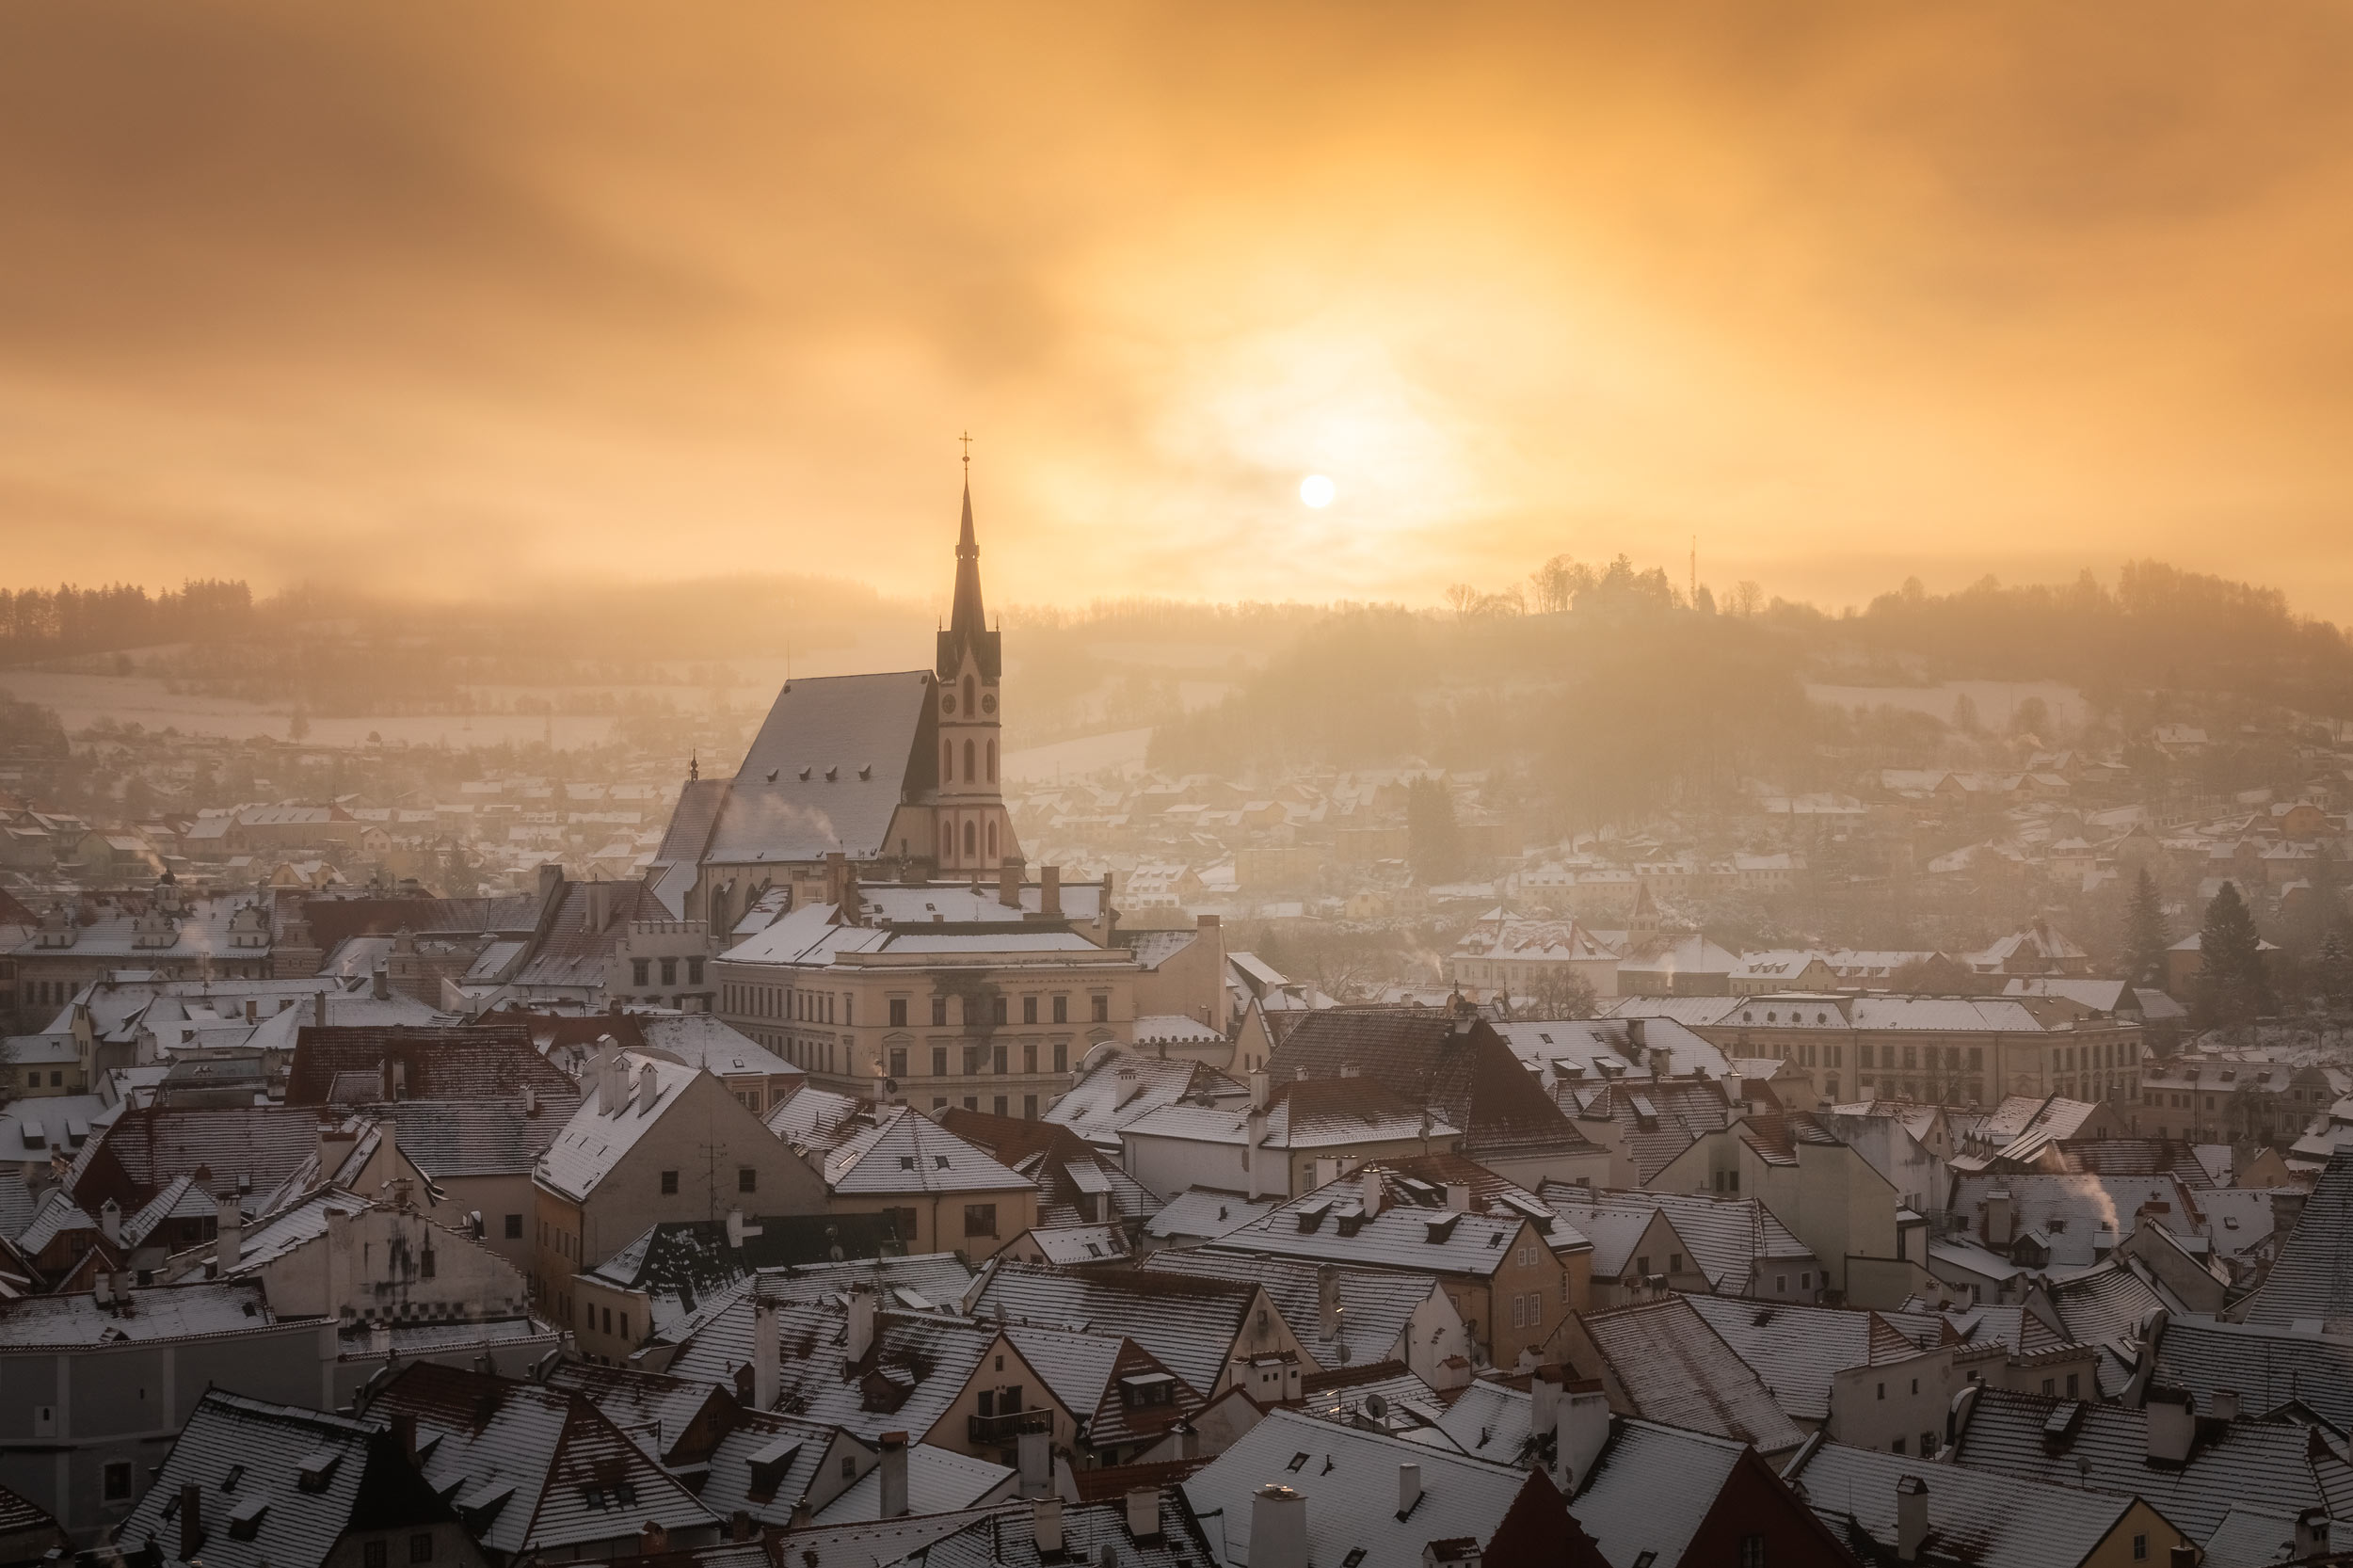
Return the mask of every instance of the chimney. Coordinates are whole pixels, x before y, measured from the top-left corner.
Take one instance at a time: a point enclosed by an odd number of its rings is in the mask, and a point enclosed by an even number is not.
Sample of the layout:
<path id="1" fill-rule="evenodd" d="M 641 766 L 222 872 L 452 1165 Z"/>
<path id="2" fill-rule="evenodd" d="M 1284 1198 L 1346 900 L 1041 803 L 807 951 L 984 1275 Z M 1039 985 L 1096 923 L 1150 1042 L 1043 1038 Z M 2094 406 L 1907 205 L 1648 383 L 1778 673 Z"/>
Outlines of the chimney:
<path id="1" fill-rule="evenodd" d="M 1605 1388 L 1598 1379 L 1562 1383 L 1561 1397 L 1555 1408 L 1556 1461 L 1559 1472 L 1554 1479 L 1565 1496 L 1573 1496 L 1597 1461 L 1610 1435 L 1610 1413 Z"/>
<path id="2" fill-rule="evenodd" d="M 1061 1554 L 1064 1544 L 1063 1523 L 1063 1502 L 1059 1496 L 1037 1497 L 1032 1503 L 1032 1513 L 1034 1541 L 1039 1557 L 1043 1559 Z"/>
<path id="3" fill-rule="evenodd" d="M 659 1095 L 659 1078 L 655 1067 L 649 1060 L 641 1064 L 637 1077 L 637 1096 L 638 1112 L 642 1115 L 649 1112 Z"/>
<path id="4" fill-rule="evenodd" d="M 729 1540 L 737 1544 L 749 1543 L 758 1534 L 756 1522 L 750 1512 L 744 1509 L 736 1509 L 731 1512 L 729 1519 Z"/>
<path id="5" fill-rule="evenodd" d="M 1638 1063 L 1646 1045 L 1646 1019 L 1638 1016 L 1625 1019 L 1630 1057 Z"/>
<path id="6" fill-rule="evenodd" d="M 1060 919 L 1063 914 L 1061 896 L 1061 868 L 1057 865 L 1041 866 L 1041 907 L 1043 915 L 1049 919 Z"/>
<path id="7" fill-rule="evenodd" d="M 1901 1561 L 1912 1562 L 1919 1560 L 1929 1531 L 1928 1492 L 1925 1482 L 1916 1476 L 1905 1475 L 1897 1483 L 1897 1556 Z"/>
<path id="8" fill-rule="evenodd" d="M 1130 1537 L 1139 1542 L 1155 1541 L 1160 1536 L 1160 1492 L 1156 1486 L 1141 1486 L 1128 1489 L 1125 1497 L 1126 1522 Z"/>
<path id="9" fill-rule="evenodd" d="M 1984 1208 L 1984 1240 L 1989 1248 L 2007 1249 L 2015 1240 L 2015 1214 L 2012 1194 L 2006 1189 L 1994 1189 L 1988 1192 Z"/>
<path id="10" fill-rule="evenodd" d="M 242 1214 L 234 1192 L 221 1195 L 216 1200 L 216 1239 L 215 1256 L 216 1276 L 225 1277 L 235 1267 L 241 1256 Z"/>
<path id="11" fill-rule="evenodd" d="M 314 994 L 314 1023 L 317 1028 L 328 1028 L 328 992 L 323 988 Z"/>
<path id="12" fill-rule="evenodd" d="M 1225 984 L 1227 970 L 1224 934 L 1220 916 L 1212 913 L 1199 915 L 1196 920 L 1196 942 L 1207 950 L 1209 962 L 1203 968 L 1205 991 L 1201 1021 L 1224 1032 L 1227 1027 L 1228 998 Z"/>
<path id="13" fill-rule="evenodd" d="M 1271 1082 L 1268 1073 L 1263 1070 L 1256 1070 L 1248 1075 L 1251 1109 L 1261 1111 L 1267 1110 L 1271 1095 Z"/>
<path id="14" fill-rule="evenodd" d="M 851 1291 L 848 1300 L 845 1349 L 845 1360 L 852 1364 L 862 1363 L 872 1351 L 876 1336 L 879 1303 L 873 1290 L 861 1287 Z"/>
<path id="15" fill-rule="evenodd" d="M 121 1240 L 121 1211 L 118 1202 L 110 1197 L 101 1206 L 99 1216 L 103 1235 L 108 1243 L 119 1246 Z"/>
<path id="16" fill-rule="evenodd" d="M 825 903 L 838 906 L 843 902 L 846 888 L 846 854 L 842 852 L 828 852 L 824 858 L 824 872 Z"/>
<path id="17" fill-rule="evenodd" d="M 2193 1544 L 2178 1543 L 2169 1550 L 2169 1568 L 2199 1568 L 2199 1549 Z"/>
<path id="18" fill-rule="evenodd" d="M 754 1304 L 753 1372 L 753 1401 L 757 1409 L 764 1412 L 775 1409 L 780 1391 L 780 1342 L 776 1303 L 760 1297 Z"/>
<path id="19" fill-rule="evenodd" d="M 373 967 L 371 980 L 371 994 L 374 999 L 379 1000 L 389 1000 L 391 993 L 390 989 L 388 966 L 384 960 L 378 959 Z"/>
<path id="20" fill-rule="evenodd" d="M 1457 1213 L 1466 1213 L 1471 1212 L 1473 1189 L 1469 1183 L 1449 1182 L 1444 1185 L 1448 1210 Z"/>
<path id="21" fill-rule="evenodd" d="M 1379 1168 L 1369 1164 L 1360 1171 L 1360 1202 L 1366 1218 L 1377 1217 L 1383 1210 L 1385 1200 L 1385 1187 Z"/>
<path id="22" fill-rule="evenodd" d="M 392 1416 L 391 1430 L 402 1459 L 413 1468 L 418 1460 L 416 1416 L 412 1411 L 397 1411 Z"/>
<path id="23" fill-rule="evenodd" d="M 2326 1509 L 2311 1508 L 2299 1513 L 2295 1522 L 2294 1540 L 2295 1544 L 2294 1558 L 2297 1560 L 2325 1557 L 2330 1552 L 2330 1518 Z"/>
<path id="24" fill-rule="evenodd" d="M 1341 1308 L 1338 1268 L 1326 1262 L 1317 1269 L 1317 1281 L 1320 1338 L 1329 1341 L 1337 1338 L 1341 1318 Z"/>
<path id="25" fill-rule="evenodd" d="M 1050 1432 L 1042 1422 L 1026 1423 L 1016 1436 L 1019 1496 L 1037 1499 L 1047 1496 L 1052 1491 Z"/>
<path id="26" fill-rule="evenodd" d="M 1421 1498 L 1422 1489 L 1420 1465 L 1413 1462 L 1401 1462 L 1398 1466 L 1398 1517 L 1402 1519 L 1409 1515 Z"/>
<path id="27" fill-rule="evenodd" d="M 558 894 L 563 885 L 564 875 L 561 864 L 546 863 L 538 867 L 537 879 L 538 899 L 543 905 Z"/>
<path id="28" fill-rule="evenodd" d="M 1268 1112 L 1255 1104 L 1246 1114 L 1244 1161 L 1247 1174 L 1246 1196 L 1254 1201 L 1262 1195 L 1261 1162 L 1266 1157 L 1261 1147 L 1267 1134 Z M 1253 1078 L 1263 1078 L 1262 1074 Z"/>
<path id="29" fill-rule="evenodd" d="M 1561 1384 L 1566 1376 L 1565 1368 L 1558 1365 L 1540 1365 L 1530 1374 L 1529 1391 L 1531 1401 L 1529 1427 L 1531 1435 L 1539 1435 L 1553 1429 L 1557 1421 Z"/>
<path id="30" fill-rule="evenodd" d="M 655 1520 L 648 1519 L 641 1524 L 638 1550 L 639 1556 L 654 1556 L 666 1552 L 668 1548 L 666 1529 Z"/>
<path id="31" fill-rule="evenodd" d="M 1247 1555 L 1252 1568 L 1309 1568 L 1306 1500 L 1302 1494 L 1285 1485 L 1269 1482 L 1253 1495 Z"/>
<path id="32" fill-rule="evenodd" d="M 892 1519 L 905 1516 L 909 1512 L 907 1432 L 892 1432 L 880 1434 L 880 1518 Z"/>
<path id="33" fill-rule="evenodd" d="M 373 1355 L 389 1357 L 392 1351 L 392 1331 L 389 1321 L 379 1320 L 369 1324 L 369 1352 Z"/>
<path id="34" fill-rule="evenodd" d="M 2210 1391 L 2208 1418 L 2224 1423 L 2236 1421 L 2240 1418 L 2241 1404 L 2239 1392 L 2234 1389 L 2217 1388 Z"/>
<path id="35" fill-rule="evenodd" d="M 2178 1465 L 2187 1461 L 2195 1437 L 2194 1398 L 2187 1390 L 2152 1385 L 2147 1391 L 2144 1402 L 2146 1424 L 2146 1460 L 2153 1464 Z"/>
<path id="36" fill-rule="evenodd" d="M 618 1096 L 614 1079 L 617 1057 L 617 1044 L 609 1033 L 599 1037 L 586 1070 L 596 1078 L 597 1108 L 600 1114 L 610 1115 L 616 1112 Z"/>
<path id="37" fill-rule="evenodd" d="M 1023 863 L 1017 859 L 1008 858 L 1000 864 L 999 875 L 999 901 L 1003 906 L 1017 911 L 1021 908 L 1021 900 L 1023 874 Z"/>
<path id="38" fill-rule="evenodd" d="M 191 1481 L 182 1484 L 178 1515 L 180 1544 L 179 1558 L 184 1562 L 189 1562 L 197 1558 L 204 1539 L 201 1518 L 201 1499 L 203 1489 L 200 1483 Z"/>
<path id="39" fill-rule="evenodd" d="M 745 1224 L 743 1210 L 739 1208 L 730 1208 L 726 1218 L 726 1232 L 728 1247 L 732 1250 L 738 1250 L 742 1248 L 745 1233 Z"/>

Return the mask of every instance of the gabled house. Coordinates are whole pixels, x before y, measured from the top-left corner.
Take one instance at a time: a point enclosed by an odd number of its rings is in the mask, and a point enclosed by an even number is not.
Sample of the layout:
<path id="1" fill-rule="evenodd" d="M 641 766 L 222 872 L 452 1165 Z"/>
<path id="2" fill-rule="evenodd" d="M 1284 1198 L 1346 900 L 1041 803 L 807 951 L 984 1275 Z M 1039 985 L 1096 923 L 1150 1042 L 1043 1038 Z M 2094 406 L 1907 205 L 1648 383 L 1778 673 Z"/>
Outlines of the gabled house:
<path id="1" fill-rule="evenodd" d="M 955 1250 L 977 1259 L 990 1256 L 1035 1224 L 1039 1193 L 1034 1183 L 971 1143 L 907 1106 L 879 1111 L 871 1125 L 856 1130 L 823 1157 L 828 1212 L 888 1214 L 904 1244 L 920 1253 Z"/>

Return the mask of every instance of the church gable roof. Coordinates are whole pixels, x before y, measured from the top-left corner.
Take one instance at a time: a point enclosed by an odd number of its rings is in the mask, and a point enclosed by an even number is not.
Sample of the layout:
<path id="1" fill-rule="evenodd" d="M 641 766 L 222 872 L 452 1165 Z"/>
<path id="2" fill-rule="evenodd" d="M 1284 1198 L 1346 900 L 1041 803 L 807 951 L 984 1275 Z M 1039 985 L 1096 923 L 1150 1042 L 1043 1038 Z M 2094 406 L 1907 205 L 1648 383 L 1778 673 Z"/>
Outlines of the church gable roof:
<path id="1" fill-rule="evenodd" d="M 812 861 L 835 851 L 870 858 L 890 852 L 886 837 L 899 805 L 916 800 L 936 786 L 931 756 L 933 676 L 918 670 L 794 680 L 781 691 L 720 806 L 704 859 L 713 862 Z"/>

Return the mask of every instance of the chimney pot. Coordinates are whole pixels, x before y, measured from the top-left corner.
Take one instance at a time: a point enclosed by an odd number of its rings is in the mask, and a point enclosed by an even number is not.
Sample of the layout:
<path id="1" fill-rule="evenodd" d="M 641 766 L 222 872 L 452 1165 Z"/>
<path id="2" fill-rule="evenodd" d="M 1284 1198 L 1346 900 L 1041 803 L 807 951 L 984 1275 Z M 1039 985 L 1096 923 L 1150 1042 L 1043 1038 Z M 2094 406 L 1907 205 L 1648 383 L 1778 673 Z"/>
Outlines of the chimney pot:
<path id="1" fill-rule="evenodd" d="M 904 1517 L 909 1512 L 908 1480 L 908 1434 L 903 1431 L 880 1434 L 880 1517 L 887 1519 Z"/>
<path id="2" fill-rule="evenodd" d="M 760 1298 L 754 1304 L 753 1401 L 757 1409 L 766 1411 L 774 1409 L 780 1394 L 780 1336 L 776 1303 Z"/>
<path id="3" fill-rule="evenodd" d="M 1036 1548 L 1041 1558 L 1060 1553 L 1064 1544 L 1063 1518 L 1063 1502 L 1059 1496 L 1037 1497 L 1032 1503 L 1032 1527 Z"/>
<path id="4" fill-rule="evenodd" d="M 1398 1466 L 1398 1515 L 1401 1520 L 1411 1513 L 1421 1498 L 1421 1472 L 1417 1462 L 1401 1462 Z"/>
<path id="5" fill-rule="evenodd" d="M 1250 1568 L 1308 1568 L 1308 1543 L 1305 1496 L 1283 1484 L 1270 1482 L 1260 1487 L 1253 1496 L 1249 1541 Z"/>
<path id="6" fill-rule="evenodd" d="M 1041 866 L 1041 913 L 1050 919 L 1059 919 L 1063 913 L 1061 895 L 1061 868 L 1057 865 Z"/>
<path id="7" fill-rule="evenodd" d="M 201 1517 L 202 1486 L 190 1480 L 182 1484 L 178 1515 L 180 1542 L 179 1557 L 184 1563 L 197 1559 L 204 1538 Z"/>
<path id="8" fill-rule="evenodd" d="M 1905 1475 L 1897 1481 L 1897 1555 L 1906 1563 L 1918 1560 L 1929 1532 L 1928 1493 L 1925 1482 L 1915 1476 Z"/>
<path id="9" fill-rule="evenodd" d="M 1160 1495 L 1157 1487 L 1142 1486 L 1129 1489 L 1125 1497 L 1127 1525 L 1130 1535 L 1139 1542 L 1158 1539 L 1160 1535 Z"/>

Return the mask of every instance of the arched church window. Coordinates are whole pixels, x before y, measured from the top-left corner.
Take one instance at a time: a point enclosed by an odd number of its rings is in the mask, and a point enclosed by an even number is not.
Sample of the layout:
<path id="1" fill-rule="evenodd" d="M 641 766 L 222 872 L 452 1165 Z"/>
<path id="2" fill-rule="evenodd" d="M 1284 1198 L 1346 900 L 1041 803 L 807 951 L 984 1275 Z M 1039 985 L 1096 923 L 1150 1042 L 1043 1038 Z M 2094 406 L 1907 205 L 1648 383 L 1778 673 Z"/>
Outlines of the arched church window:
<path id="1" fill-rule="evenodd" d="M 968 674 L 963 679 L 963 693 L 964 710 L 968 716 L 976 712 L 976 682 L 974 677 Z"/>
<path id="2" fill-rule="evenodd" d="M 952 859 L 954 852 L 954 831 L 953 824 L 950 823 L 942 823 L 940 833 L 940 852 L 942 859 Z"/>
<path id="3" fill-rule="evenodd" d="M 996 821 L 992 820 L 987 824 L 986 836 L 987 856 L 993 859 L 998 856 L 998 828 Z"/>
<path id="4" fill-rule="evenodd" d="M 978 776 L 975 765 L 975 743 L 968 739 L 964 742 L 964 776 L 968 783 Z"/>
<path id="5" fill-rule="evenodd" d="M 991 739 L 986 744 L 986 778 L 991 783 L 997 782 L 997 742 Z"/>
<path id="6" fill-rule="evenodd" d="M 977 856 L 977 829 L 975 822 L 968 821 L 963 827 L 964 852 L 967 857 Z"/>
<path id="7" fill-rule="evenodd" d="M 942 783 L 952 782 L 954 777 L 953 761 L 953 741 L 943 740 L 943 745 L 941 766 L 941 779 Z"/>

